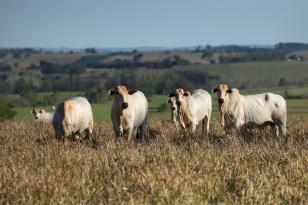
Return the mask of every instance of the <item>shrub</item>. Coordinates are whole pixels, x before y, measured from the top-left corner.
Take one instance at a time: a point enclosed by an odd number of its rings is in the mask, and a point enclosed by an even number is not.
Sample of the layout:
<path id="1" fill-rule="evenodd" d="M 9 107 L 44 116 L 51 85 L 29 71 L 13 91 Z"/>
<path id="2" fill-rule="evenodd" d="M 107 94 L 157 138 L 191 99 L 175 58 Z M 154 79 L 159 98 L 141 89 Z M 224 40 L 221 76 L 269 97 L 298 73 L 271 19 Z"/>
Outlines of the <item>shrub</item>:
<path id="1" fill-rule="evenodd" d="M 0 118 L 1 122 L 3 120 L 10 119 L 14 118 L 17 113 L 15 112 L 17 111 L 14 111 L 8 106 L 3 102 L 0 99 Z"/>

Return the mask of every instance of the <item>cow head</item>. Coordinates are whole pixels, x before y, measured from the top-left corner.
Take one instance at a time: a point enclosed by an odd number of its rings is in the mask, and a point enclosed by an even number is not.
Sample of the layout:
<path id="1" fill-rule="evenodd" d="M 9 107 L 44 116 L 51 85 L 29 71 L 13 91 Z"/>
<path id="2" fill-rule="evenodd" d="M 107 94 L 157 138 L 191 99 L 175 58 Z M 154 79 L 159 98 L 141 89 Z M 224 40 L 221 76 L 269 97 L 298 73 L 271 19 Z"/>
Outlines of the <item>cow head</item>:
<path id="1" fill-rule="evenodd" d="M 175 120 L 177 115 L 177 107 L 175 95 L 174 96 L 171 92 L 171 94 L 169 94 L 169 98 L 168 103 L 170 105 L 172 116 L 171 116 L 173 120 Z"/>
<path id="2" fill-rule="evenodd" d="M 224 103 L 228 98 L 228 94 L 232 93 L 232 89 L 229 89 L 227 85 L 225 84 L 219 84 L 218 86 L 212 89 L 212 93 L 213 92 L 217 94 L 218 102 L 218 103 L 220 106 L 224 104 Z"/>
<path id="3" fill-rule="evenodd" d="M 37 121 L 40 119 L 41 119 L 41 117 L 45 112 L 45 110 L 44 109 L 34 108 L 33 108 L 31 112 L 36 122 Z"/>
<path id="4" fill-rule="evenodd" d="M 233 93 L 231 88 L 230 90 L 226 84 L 219 84 L 218 86 L 212 89 L 212 93 L 213 92 L 217 94 L 218 101 L 218 105 L 220 113 L 220 123 L 224 128 L 225 124 L 225 119 L 224 121 L 225 115 L 225 106 L 227 102 L 228 104 L 229 98 L 229 94 Z"/>
<path id="5" fill-rule="evenodd" d="M 119 108 L 123 110 L 128 108 L 129 107 L 129 103 L 128 96 L 133 94 L 138 91 L 136 90 L 129 90 L 124 86 L 118 86 L 113 89 L 109 90 L 109 95 L 115 97 L 115 102 Z"/>
<path id="6" fill-rule="evenodd" d="M 185 91 L 185 90 L 181 88 L 177 88 L 175 92 L 169 94 L 169 98 L 174 97 L 175 99 L 176 109 L 179 111 L 186 97 L 191 96 L 191 93 L 189 91 Z"/>

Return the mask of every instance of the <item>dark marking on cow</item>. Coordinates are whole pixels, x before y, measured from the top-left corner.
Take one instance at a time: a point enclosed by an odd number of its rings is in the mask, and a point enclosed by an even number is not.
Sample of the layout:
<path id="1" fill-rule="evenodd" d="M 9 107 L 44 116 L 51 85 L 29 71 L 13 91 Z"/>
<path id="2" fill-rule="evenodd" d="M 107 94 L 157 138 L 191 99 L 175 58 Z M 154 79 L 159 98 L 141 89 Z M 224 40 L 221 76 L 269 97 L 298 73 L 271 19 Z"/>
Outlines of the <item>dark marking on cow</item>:
<path id="1" fill-rule="evenodd" d="M 279 107 L 277 103 L 276 102 L 275 105 L 278 109 Z"/>
<path id="2" fill-rule="evenodd" d="M 267 94 L 265 94 L 265 100 L 264 98 L 265 102 L 267 102 L 269 101 L 269 95 Z"/>

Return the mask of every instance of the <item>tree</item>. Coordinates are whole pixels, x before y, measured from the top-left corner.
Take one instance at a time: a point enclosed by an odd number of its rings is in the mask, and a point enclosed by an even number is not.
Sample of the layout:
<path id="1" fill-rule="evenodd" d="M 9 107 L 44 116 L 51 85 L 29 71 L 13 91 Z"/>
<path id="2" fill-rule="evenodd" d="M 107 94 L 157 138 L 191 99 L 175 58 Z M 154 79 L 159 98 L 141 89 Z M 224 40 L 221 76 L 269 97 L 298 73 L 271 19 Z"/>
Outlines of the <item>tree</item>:
<path id="1" fill-rule="evenodd" d="M 206 58 L 210 57 L 209 58 L 213 56 L 211 55 L 213 55 L 211 51 L 207 51 L 207 50 L 203 52 L 201 56 L 202 59 Z"/>
<path id="2" fill-rule="evenodd" d="M 132 59 L 133 63 L 139 63 L 141 59 L 143 56 L 143 54 L 141 53 L 138 53 L 134 54 L 134 55 Z"/>
<path id="3" fill-rule="evenodd" d="M 85 51 L 87 53 L 93 53 L 91 54 L 97 53 L 96 49 L 94 48 L 86 48 Z"/>
<path id="4" fill-rule="evenodd" d="M 15 93 L 22 94 L 20 95 L 25 95 L 34 91 L 35 89 L 35 87 L 32 81 L 27 81 L 23 78 L 19 79 L 16 83 L 15 88 Z"/>
<path id="5" fill-rule="evenodd" d="M 285 78 L 281 78 L 279 81 L 278 86 L 281 87 L 287 86 L 288 84 L 287 80 Z"/>

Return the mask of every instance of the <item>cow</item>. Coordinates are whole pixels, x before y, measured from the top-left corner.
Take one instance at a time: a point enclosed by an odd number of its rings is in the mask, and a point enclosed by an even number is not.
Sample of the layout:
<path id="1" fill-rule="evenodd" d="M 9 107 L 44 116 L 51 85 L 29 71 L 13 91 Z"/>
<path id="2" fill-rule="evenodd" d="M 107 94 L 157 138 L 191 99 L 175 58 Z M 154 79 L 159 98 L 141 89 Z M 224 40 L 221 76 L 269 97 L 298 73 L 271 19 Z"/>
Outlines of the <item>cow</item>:
<path id="1" fill-rule="evenodd" d="M 286 135 L 287 132 L 286 128 L 287 112 L 286 103 L 285 99 L 281 96 L 276 94 L 270 93 L 265 93 L 253 95 L 249 95 L 245 96 L 240 94 L 239 90 L 235 88 L 229 89 L 227 84 L 220 84 L 211 90 L 217 94 L 218 102 L 218 106 L 220 113 L 220 123 L 228 134 L 233 130 L 238 130 L 242 127 L 244 128 L 250 125 L 261 127 L 268 125 L 275 127 L 277 137 L 279 135 L 279 131 L 282 135 Z"/>
<path id="2" fill-rule="evenodd" d="M 39 122 L 50 123 L 48 122 L 52 123 L 53 118 L 54 114 L 54 111 L 52 112 L 47 112 L 43 109 L 37 108 L 33 108 L 31 112 L 32 116 L 33 115 L 35 122 Z M 54 110 L 54 106 L 53 109 Z"/>
<path id="3" fill-rule="evenodd" d="M 188 127 L 191 127 L 191 132 L 194 133 L 198 124 L 202 121 L 202 131 L 206 130 L 206 133 L 209 133 L 209 125 L 211 116 L 212 108 L 212 102 L 210 94 L 206 90 L 200 89 L 194 90 L 192 94 L 188 91 L 181 88 L 177 88 L 175 93 L 170 93 L 168 97 L 175 97 L 177 106 L 178 118 L 179 123 L 182 129 L 186 131 Z"/>
<path id="4" fill-rule="evenodd" d="M 69 136 L 75 137 L 75 139 L 79 139 L 79 135 L 84 131 L 89 138 L 93 131 L 93 115 L 91 106 L 87 99 L 83 97 L 73 97 L 60 103 L 55 110 L 54 117 L 52 122 L 57 138 L 62 138 L 63 139 Z"/>
<path id="5" fill-rule="evenodd" d="M 141 141 L 144 141 L 144 133 L 147 123 L 148 107 L 148 103 L 146 98 L 144 94 L 140 91 L 131 89 L 129 91 L 124 85 L 119 85 L 114 88 L 109 90 L 109 95 L 114 97 L 114 99 L 111 111 L 111 117 L 114 133 L 115 131 L 116 140 L 123 136 L 127 136 L 127 139 L 130 140 L 132 135 L 133 131 L 137 129 L 137 137 L 139 136 Z"/>
<path id="6" fill-rule="evenodd" d="M 177 129 L 179 126 L 178 117 L 178 113 L 177 109 L 176 100 L 175 96 L 170 97 L 169 95 L 168 104 L 170 105 L 171 115 L 171 119 L 174 124 L 176 127 Z"/>

